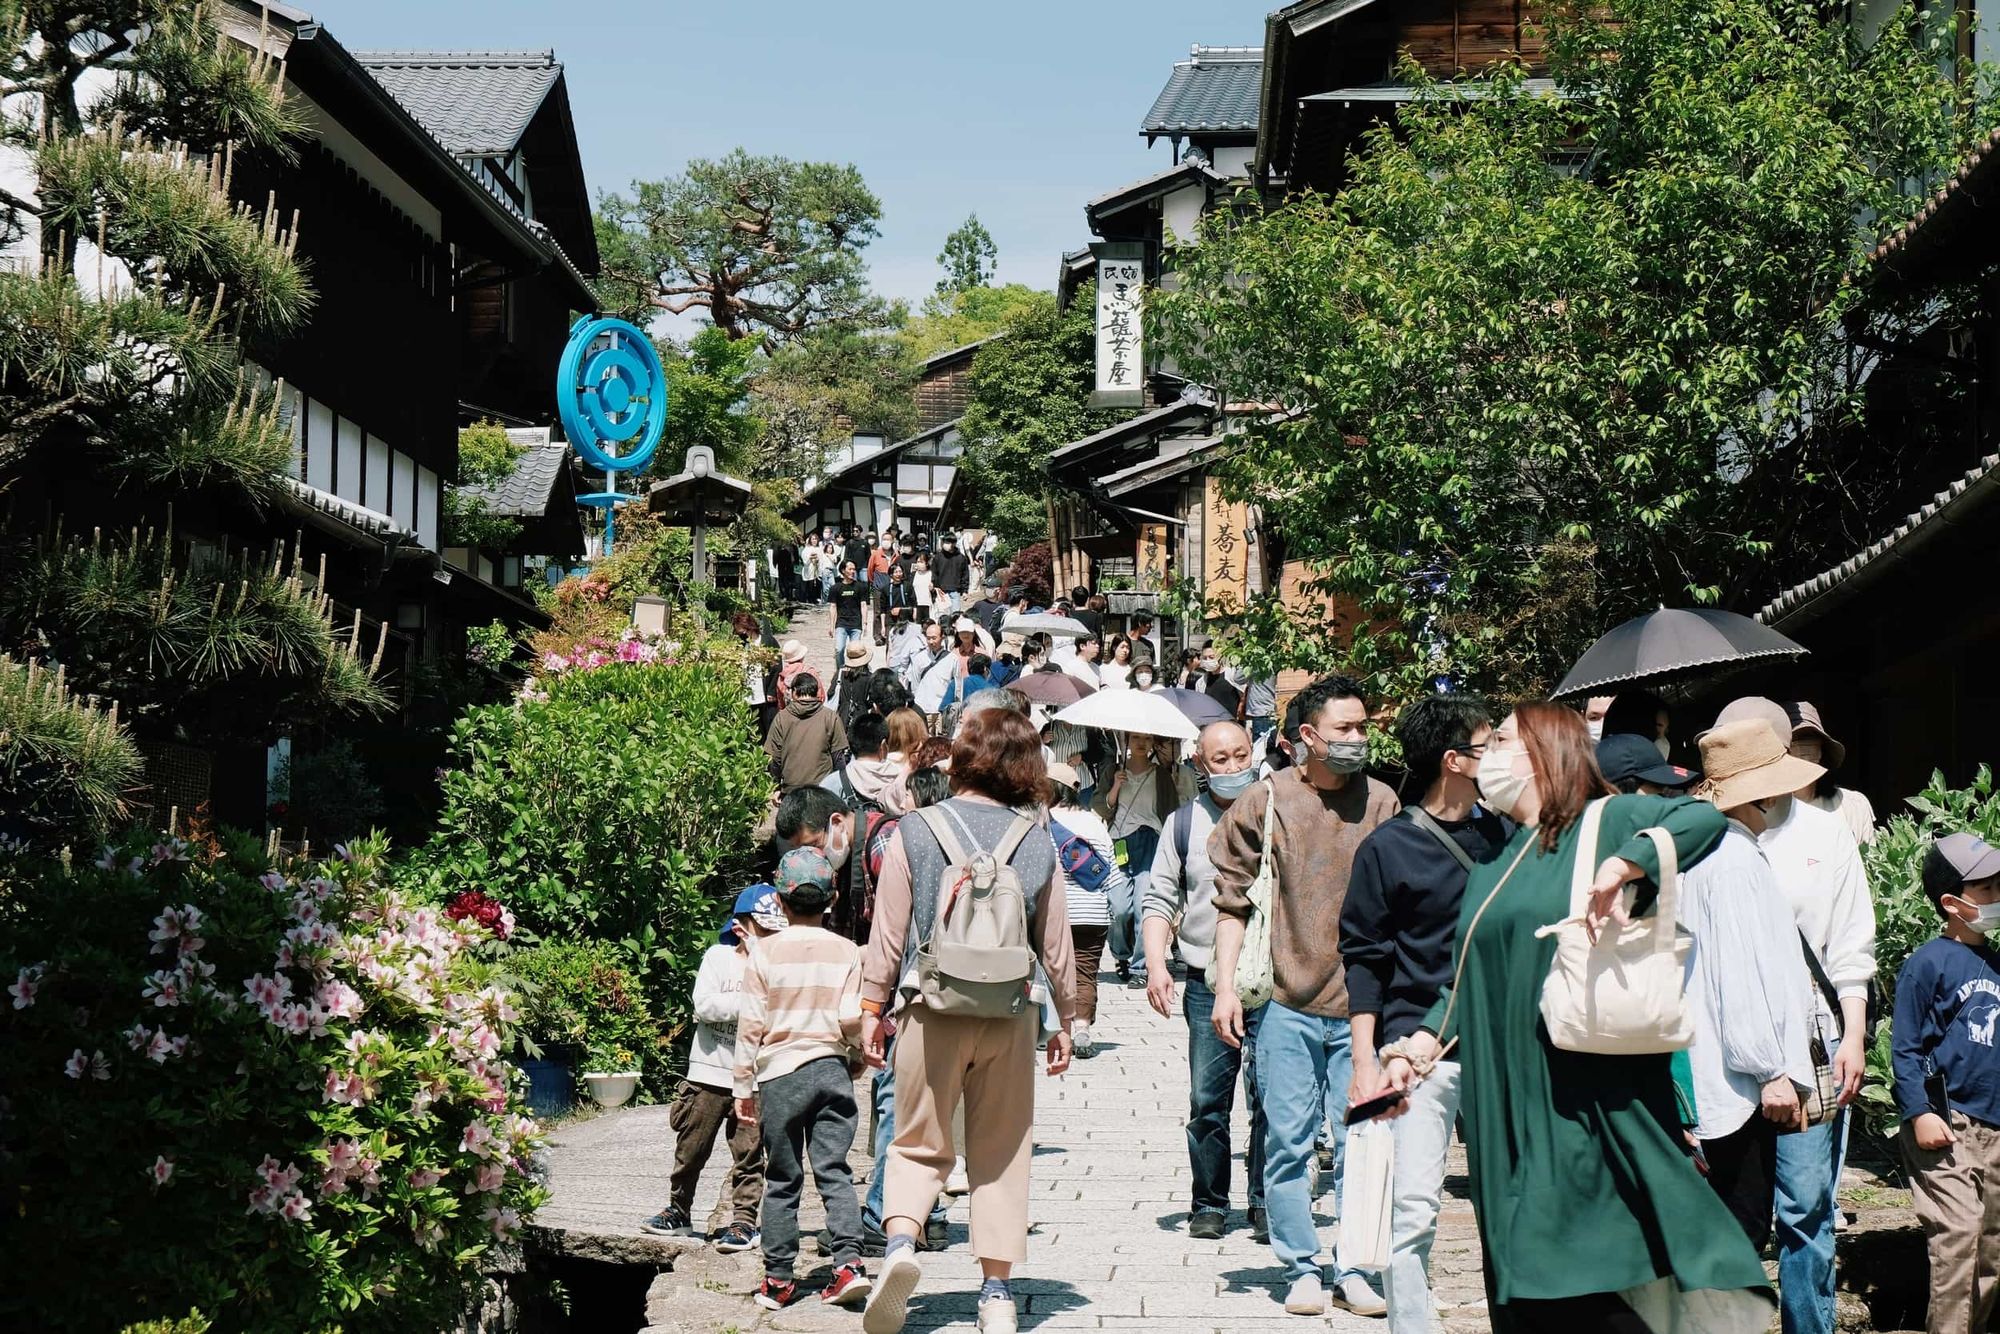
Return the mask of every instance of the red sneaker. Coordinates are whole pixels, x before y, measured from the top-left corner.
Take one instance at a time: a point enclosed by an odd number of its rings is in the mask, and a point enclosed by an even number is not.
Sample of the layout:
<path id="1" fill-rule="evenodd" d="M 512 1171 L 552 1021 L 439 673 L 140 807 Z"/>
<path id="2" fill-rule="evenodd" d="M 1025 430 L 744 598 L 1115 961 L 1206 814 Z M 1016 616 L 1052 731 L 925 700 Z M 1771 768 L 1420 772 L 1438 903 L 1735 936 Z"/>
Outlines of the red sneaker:
<path id="1" fill-rule="evenodd" d="M 834 1273 L 832 1279 L 821 1295 L 822 1302 L 827 1305 L 849 1307 L 861 1304 L 872 1289 L 873 1283 L 859 1264 L 849 1264 L 840 1267 Z"/>
<path id="2" fill-rule="evenodd" d="M 767 1276 L 753 1298 L 758 1306 L 774 1311 L 781 1310 L 798 1300 L 799 1295 L 796 1281 L 780 1280 Z"/>

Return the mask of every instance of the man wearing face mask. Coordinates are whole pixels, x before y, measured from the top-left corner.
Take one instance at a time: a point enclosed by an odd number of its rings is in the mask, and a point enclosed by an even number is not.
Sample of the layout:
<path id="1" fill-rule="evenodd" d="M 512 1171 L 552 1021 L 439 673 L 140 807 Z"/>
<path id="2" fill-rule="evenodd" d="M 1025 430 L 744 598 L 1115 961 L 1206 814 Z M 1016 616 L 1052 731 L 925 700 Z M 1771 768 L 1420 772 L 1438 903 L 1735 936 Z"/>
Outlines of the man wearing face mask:
<path id="1" fill-rule="evenodd" d="M 1194 688 L 1204 693 L 1233 716 L 1238 714 L 1242 698 L 1240 690 L 1225 676 L 1217 647 L 1212 642 L 1201 650 L 1197 665 L 1198 673 Z"/>
<path id="2" fill-rule="evenodd" d="M 1821 1037 L 1830 1051 L 1843 1107 L 1857 1095 L 1865 1068 L 1866 1000 L 1875 969 L 1875 921 L 1870 890 L 1853 836 L 1841 817 L 1788 796 L 1775 801 L 1757 840 L 1794 915 L 1805 948 L 1812 949 L 1839 1002 L 1838 1011 L 1814 989 L 1813 1009 Z M 1780 1139 L 1776 1151 L 1776 1210 L 1781 1310 L 1784 1334 L 1831 1334 L 1835 1326 L 1835 1196 L 1845 1148 L 1845 1112 L 1829 1121 Z M 1735 700 L 1718 715 L 1717 728 L 1752 718 L 1765 721 L 1788 748 L 1792 721 L 1782 705 L 1761 696 Z"/>
<path id="3" fill-rule="evenodd" d="M 1405 707 L 1396 723 L 1411 784 L 1420 784 L 1420 799 L 1366 837 L 1357 851 L 1340 922 L 1340 952 L 1346 966 L 1354 1071 L 1349 1101 L 1365 1101 L 1386 1091 L 1377 1050 L 1414 1034 L 1450 977 L 1461 904 L 1470 869 L 1497 856 L 1516 830 L 1512 822 L 1478 805 L 1477 770 L 1494 722 L 1485 702 L 1465 694 L 1429 695 Z M 1435 1231 L 1451 1133 L 1460 1105 L 1460 1066 L 1444 1059 L 1413 1089 L 1407 1111 L 1391 1123 L 1395 1140 L 1391 1262 L 1383 1277 L 1389 1329 L 1396 1334 L 1426 1334 L 1434 1325 L 1427 1266 Z"/>
<path id="4" fill-rule="evenodd" d="M 1154 664 L 1149 660 L 1137 662 L 1135 658 L 1136 665 L 1132 669 L 1129 679 L 1130 688 L 1142 691 L 1153 690 L 1156 684 L 1156 670 Z"/>
<path id="5" fill-rule="evenodd" d="M 1293 698 L 1287 731 L 1296 729 L 1295 764 L 1239 798 L 1218 824 L 1207 849 L 1216 869 L 1216 991 L 1212 1024 L 1223 1043 L 1240 1047 L 1248 1032 L 1235 977 L 1251 907 L 1248 892 L 1264 860 L 1264 816 L 1275 810 L 1270 862 L 1274 877 L 1270 921 L 1271 967 L 1276 987 L 1258 1022 L 1254 1060 L 1266 1119 L 1265 1188 L 1273 1250 L 1290 1276 L 1284 1309 L 1295 1314 L 1321 1314 L 1326 1308 L 1308 1174 L 1317 1131 L 1331 1105 L 1343 1105 L 1351 1077 L 1349 999 L 1338 945 L 1340 920 L 1356 852 L 1365 838 L 1397 813 L 1396 797 L 1386 785 L 1366 776 L 1369 713 L 1360 685 L 1348 677 L 1331 676 L 1312 683 Z M 1384 1303 L 1357 1271 L 1341 1271 L 1334 1280 L 1335 1302 L 1358 1313 L 1381 1315 Z M 1345 1143 L 1335 1143 L 1334 1189 L 1338 1192 Z"/>
<path id="6" fill-rule="evenodd" d="M 1214 996 L 1204 980 L 1216 934 L 1215 869 L 1208 856 L 1209 837 L 1226 811 L 1258 781 L 1248 734 L 1235 722 L 1215 722 L 1202 729 L 1194 764 L 1207 778 L 1207 791 L 1169 816 L 1145 888 L 1142 912 L 1148 1000 L 1161 1016 L 1172 1017 L 1175 987 L 1166 952 L 1170 936 L 1188 973 L 1182 1011 L 1188 1027 L 1190 1106 L 1187 1133 L 1192 1182 L 1189 1236 L 1206 1241 L 1223 1237 L 1230 1197 L 1231 1119 L 1239 1070 L 1243 1073 L 1251 1125 L 1246 1167 L 1252 1238 L 1261 1243 L 1269 1241 L 1263 1184 L 1264 1118 L 1257 1094 L 1253 1052 L 1260 1009 L 1245 1016 L 1246 1042 L 1242 1048 L 1223 1044 L 1211 1024 Z"/>
<path id="7" fill-rule="evenodd" d="M 1600 741 L 1605 733 L 1606 717 L 1615 700 L 1615 696 L 1594 696 L 1587 700 L 1584 713 L 1587 730 L 1593 743 Z"/>

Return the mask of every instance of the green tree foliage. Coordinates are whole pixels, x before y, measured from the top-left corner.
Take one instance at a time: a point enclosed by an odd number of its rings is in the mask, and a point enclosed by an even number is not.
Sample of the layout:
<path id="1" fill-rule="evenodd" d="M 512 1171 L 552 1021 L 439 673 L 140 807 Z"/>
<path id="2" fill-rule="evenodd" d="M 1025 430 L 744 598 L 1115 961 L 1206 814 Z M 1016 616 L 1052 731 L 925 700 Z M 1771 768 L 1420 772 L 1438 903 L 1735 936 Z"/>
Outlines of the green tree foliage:
<path id="1" fill-rule="evenodd" d="M 73 838 L 100 838 L 127 817 L 129 797 L 139 785 L 143 762 L 112 708 L 100 708 L 94 699 L 80 699 L 67 690 L 64 675 L 0 656 L 0 813 L 0 834 L 51 845 Z"/>
<path id="2" fill-rule="evenodd" d="M 506 548 L 522 533 L 522 522 L 516 518 L 493 514 L 484 498 L 467 488 L 496 486 L 511 477 L 527 448 L 514 442 L 497 422 L 483 421 L 461 429 L 458 435 L 458 484 L 446 486 L 442 508 L 443 543 L 447 546 L 462 546 L 495 550 Z"/>
<path id="3" fill-rule="evenodd" d="M 669 413 L 665 437 L 650 470 L 665 476 L 679 472 L 687 448 L 700 445 L 711 447 L 723 469 L 739 473 L 752 465 L 760 423 L 748 409 L 751 377 L 759 352 L 758 339 L 730 339 L 722 330 L 712 327 L 699 332 L 682 347 L 671 345 L 660 348 L 669 388 Z"/>
<path id="4" fill-rule="evenodd" d="M 1559 6 L 1548 37 L 1551 73 L 1565 98 L 1535 96 L 1515 69 L 1499 72 L 1470 99 L 1433 87 L 1370 137 L 1342 195 L 1212 216 L 1198 244 L 1174 256 L 1181 287 L 1150 302 L 1163 342 L 1192 378 L 1286 410 L 1249 423 L 1231 475 L 1237 494 L 1258 501 L 1288 547 L 1362 608 L 1352 662 L 1401 695 L 1441 670 L 1505 695 L 1545 690 L 1601 627 L 1658 604 L 1755 602 L 1794 569 L 1818 565 L 1861 540 L 1857 515 L 1881 479 L 1881 461 L 1857 444 L 1858 389 L 1899 314 L 1871 307 L 1860 277 L 1872 236 L 1909 218 L 1931 183 L 1956 166 L 1977 120 L 1968 89 L 1941 74 L 1951 35 L 1905 10 L 1869 45 L 1808 0 L 1617 0 L 1584 16 Z M 1555 568 L 1584 583 L 1592 608 L 1559 603 L 1545 625 L 1535 613 Z"/>
<path id="5" fill-rule="evenodd" d="M 1047 459 L 1057 448 L 1117 422 L 1119 414 L 1087 408 L 1094 356 L 1093 295 L 1086 287 L 1064 312 L 1050 299 L 1012 326 L 1007 336 L 979 350 L 970 371 L 970 400 L 960 427 L 967 444 L 960 475 L 971 490 L 972 511 L 979 525 L 992 528 L 1013 548 L 1047 537 Z"/>
<path id="6" fill-rule="evenodd" d="M 682 175 L 656 182 L 634 182 L 628 195 L 606 195 L 600 202 L 597 227 L 603 274 L 596 287 L 606 310 L 644 323 L 656 314 L 704 310 L 713 325 L 734 340 L 762 332 L 782 342 L 824 325 L 870 325 L 880 317 L 880 301 L 868 292 L 862 251 L 878 233 L 881 205 L 852 165 L 800 162 L 736 150 L 720 160 L 693 160 Z"/>
<path id="7" fill-rule="evenodd" d="M 920 360 L 991 338 L 1053 306 L 1053 295 L 1018 283 L 999 287 L 981 286 L 935 294 L 925 300 L 919 314 L 911 318 L 897 333 L 900 340 L 914 358 Z"/>
<path id="8" fill-rule="evenodd" d="M 937 259 L 942 275 L 936 285 L 936 294 L 943 295 L 989 286 L 997 268 L 997 247 L 990 234 L 974 214 L 949 234 Z"/>
<path id="9" fill-rule="evenodd" d="M 613 944 L 587 940 L 551 940 L 516 954 L 510 961 L 512 975 L 523 991 L 522 1033 L 548 1057 L 576 1062 L 578 1071 L 664 1073 L 663 1037 L 647 1003 L 642 980 L 628 968 L 628 960 Z"/>

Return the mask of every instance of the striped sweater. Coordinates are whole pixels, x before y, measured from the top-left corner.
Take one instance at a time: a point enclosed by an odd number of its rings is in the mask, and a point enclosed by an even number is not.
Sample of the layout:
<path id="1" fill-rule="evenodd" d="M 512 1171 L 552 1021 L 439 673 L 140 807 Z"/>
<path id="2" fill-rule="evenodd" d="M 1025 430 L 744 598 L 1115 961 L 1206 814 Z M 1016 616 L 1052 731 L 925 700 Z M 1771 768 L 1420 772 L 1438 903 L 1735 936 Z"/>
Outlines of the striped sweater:
<path id="1" fill-rule="evenodd" d="M 817 1059 L 832 1056 L 851 1061 L 860 1048 L 861 953 L 855 943 L 817 926 L 792 925 L 779 933 L 752 943 L 743 977 L 734 1070 L 734 1094 L 740 1098 L 754 1097 L 757 1087 Z"/>

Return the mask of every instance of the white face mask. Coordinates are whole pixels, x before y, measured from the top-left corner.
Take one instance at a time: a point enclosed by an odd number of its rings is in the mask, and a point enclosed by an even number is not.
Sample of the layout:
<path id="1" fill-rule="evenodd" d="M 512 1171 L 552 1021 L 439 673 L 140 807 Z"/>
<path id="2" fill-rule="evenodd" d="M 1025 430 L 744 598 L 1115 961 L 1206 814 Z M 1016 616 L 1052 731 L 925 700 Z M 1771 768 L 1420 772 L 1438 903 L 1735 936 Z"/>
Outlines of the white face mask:
<path id="1" fill-rule="evenodd" d="M 1671 759 L 1671 745 L 1668 739 L 1664 737 L 1658 737 L 1652 742 L 1663 760 Z"/>
<path id="2" fill-rule="evenodd" d="M 851 851 L 851 833 L 840 826 L 830 825 L 823 850 L 830 864 L 837 870 L 843 867 Z"/>
<path id="3" fill-rule="evenodd" d="M 1532 773 L 1522 774 L 1515 772 L 1514 763 L 1517 752 L 1496 751 L 1489 748 L 1480 759 L 1477 781 L 1482 801 L 1496 813 L 1512 817 L 1520 799 L 1533 779 Z"/>
<path id="4" fill-rule="evenodd" d="M 1602 740 L 1604 724 L 1602 719 L 1587 720 L 1586 724 L 1589 737 L 1594 744 Z"/>
<path id="5" fill-rule="evenodd" d="M 1974 929 L 1982 933 L 1991 933 L 2000 930 L 2000 902 L 1981 905 L 1973 905 L 1976 909 L 1976 914 L 1970 924 Z"/>

